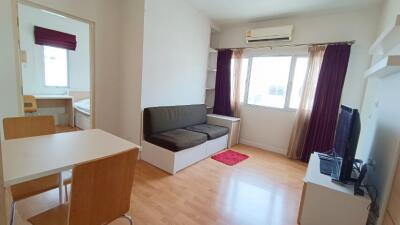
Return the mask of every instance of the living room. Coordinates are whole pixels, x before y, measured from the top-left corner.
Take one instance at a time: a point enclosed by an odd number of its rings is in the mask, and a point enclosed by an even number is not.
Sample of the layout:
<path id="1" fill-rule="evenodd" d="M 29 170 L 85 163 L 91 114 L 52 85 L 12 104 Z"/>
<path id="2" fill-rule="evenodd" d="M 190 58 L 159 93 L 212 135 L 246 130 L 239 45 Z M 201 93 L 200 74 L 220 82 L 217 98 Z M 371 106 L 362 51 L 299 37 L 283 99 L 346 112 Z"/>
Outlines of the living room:
<path id="1" fill-rule="evenodd" d="M 397 200 L 400 125 L 399 108 L 395 103 L 398 97 L 400 3 L 395 0 L 311 1 L 284 1 L 172 0 L 167 2 L 158 0 L 83 1 L 7 0 L 0 4 L 0 23 L 3 29 L 0 42 L 1 54 L 0 110 L 3 159 L 3 185 L 1 191 L 1 224 L 41 224 L 51 208 L 69 205 L 79 207 L 73 199 L 80 200 L 71 177 L 78 176 L 81 163 L 108 157 L 128 147 L 138 152 L 131 197 L 121 196 L 131 207 L 118 216 L 130 215 L 137 224 L 384 224 L 400 224 L 396 211 L 400 204 Z M 85 80 L 90 80 L 89 103 L 90 119 L 84 129 L 75 125 L 79 114 L 75 108 L 77 96 L 68 93 L 72 106 L 50 106 L 41 102 L 40 93 L 25 92 L 24 81 L 27 65 L 36 60 L 20 44 L 21 26 L 40 26 L 54 30 L 52 38 L 74 36 L 74 28 L 62 30 L 22 18 L 21 8 L 31 8 L 52 16 L 80 21 L 89 27 L 90 47 Z M 28 128 L 12 124 L 10 118 L 24 118 L 32 122 L 37 116 L 56 126 L 36 138 L 43 138 L 43 146 L 33 145 L 38 154 L 44 154 L 47 142 L 61 147 L 52 159 L 45 155 L 40 160 L 16 157 L 29 153 L 17 146 L 31 146 L 27 139 L 9 140 L 17 137 L 11 132 L 15 126 L 27 137 Z M 65 180 L 59 188 L 22 199 L 12 196 L 12 187 L 56 172 Z M 334 162 L 340 158 L 341 170 L 321 171 L 323 160 Z M 28 112 L 23 97 L 30 95 L 39 103 L 36 111 Z M 60 49 L 64 39 L 60 42 L 28 43 L 39 50 L 49 45 Z M 70 108 L 71 122 L 61 129 L 57 123 Z M 76 138 L 76 142 L 52 142 L 46 138 L 54 137 Z M 85 147 L 90 150 L 87 155 L 62 154 L 73 148 L 85 153 Z M 63 94 L 52 94 L 49 98 L 56 104 L 67 97 Z M 69 68 L 74 50 L 67 49 Z M 67 79 L 79 73 L 68 68 Z M 128 224 L 124 217 L 110 224 Z M 116 177 L 100 177 L 103 183 Z M 41 82 L 41 72 L 35 72 L 37 81 Z M 77 34 L 77 49 L 83 45 Z M 89 154 L 94 147 L 99 148 L 95 155 Z M 25 31 L 34 38 L 34 29 Z M 9 218 L 13 208 L 15 219 Z M 93 215 L 99 216 L 94 206 Z M 350 169 L 351 175 L 344 175 Z"/>

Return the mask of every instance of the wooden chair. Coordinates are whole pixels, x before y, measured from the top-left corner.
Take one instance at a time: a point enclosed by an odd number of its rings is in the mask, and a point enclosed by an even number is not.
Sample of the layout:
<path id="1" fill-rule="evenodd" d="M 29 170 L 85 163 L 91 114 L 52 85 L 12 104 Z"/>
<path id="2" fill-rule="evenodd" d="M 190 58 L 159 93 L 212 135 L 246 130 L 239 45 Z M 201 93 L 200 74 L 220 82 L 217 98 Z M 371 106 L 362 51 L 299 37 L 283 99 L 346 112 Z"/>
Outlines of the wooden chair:
<path id="1" fill-rule="evenodd" d="M 6 140 L 11 139 L 30 137 L 51 134 L 55 133 L 55 127 L 54 118 L 51 116 L 38 116 L 36 117 L 25 117 L 5 118 L 3 121 L 4 135 Z M 60 174 L 55 174 L 57 175 L 52 175 L 42 178 L 30 181 L 15 185 L 10 187 L 11 194 L 13 199 L 12 206 L 12 212 L 10 224 L 14 224 L 15 204 L 17 201 L 42 193 L 59 187 L 59 199 L 62 204 L 62 183 Z"/>
<path id="2" fill-rule="evenodd" d="M 36 225 L 100 225 L 107 224 L 118 218 L 123 217 L 127 218 L 132 225 L 133 221 L 127 214 L 130 208 L 130 201 L 134 177 L 134 173 L 138 152 L 137 150 L 131 150 L 126 152 L 98 160 L 86 163 L 76 166 L 73 170 L 71 190 L 71 196 L 69 205 L 64 204 L 28 219 L 31 224 Z"/>
<path id="3" fill-rule="evenodd" d="M 53 116 L 39 116 L 35 117 L 22 117 L 4 118 L 3 123 L 4 135 L 6 140 L 11 139 L 23 138 L 30 137 L 45 135 L 54 134 L 55 132 L 55 122 Z"/>
<path id="4" fill-rule="evenodd" d="M 38 111 L 37 102 L 35 97 L 31 95 L 25 95 L 23 96 L 24 104 L 24 112 L 27 113 L 34 113 Z"/>

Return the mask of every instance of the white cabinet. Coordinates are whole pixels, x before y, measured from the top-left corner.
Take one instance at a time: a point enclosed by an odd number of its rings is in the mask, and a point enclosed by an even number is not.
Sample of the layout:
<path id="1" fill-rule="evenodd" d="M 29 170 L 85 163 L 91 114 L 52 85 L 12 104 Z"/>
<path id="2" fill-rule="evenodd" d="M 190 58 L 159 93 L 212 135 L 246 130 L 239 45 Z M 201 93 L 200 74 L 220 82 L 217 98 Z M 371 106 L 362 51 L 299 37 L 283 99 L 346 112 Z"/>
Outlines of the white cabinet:
<path id="1" fill-rule="evenodd" d="M 239 143 L 240 127 L 240 118 L 224 116 L 213 114 L 209 114 L 208 117 L 208 124 L 211 124 L 219 126 L 227 127 L 229 130 L 228 148 L 238 144 Z"/>
<path id="2" fill-rule="evenodd" d="M 369 210 L 369 206 L 371 202 L 370 198 L 365 193 L 365 196 L 356 196 L 353 192 L 354 189 L 352 185 L 343 185 L 332 182 L 331 177 L 320 173 L 320 160 L 317 153 L 315 153 L 311 156 L 304 182 L 303 191 L 299 210 L 298 223 L 302 225 L 365 225 L 367 221 Z"/>

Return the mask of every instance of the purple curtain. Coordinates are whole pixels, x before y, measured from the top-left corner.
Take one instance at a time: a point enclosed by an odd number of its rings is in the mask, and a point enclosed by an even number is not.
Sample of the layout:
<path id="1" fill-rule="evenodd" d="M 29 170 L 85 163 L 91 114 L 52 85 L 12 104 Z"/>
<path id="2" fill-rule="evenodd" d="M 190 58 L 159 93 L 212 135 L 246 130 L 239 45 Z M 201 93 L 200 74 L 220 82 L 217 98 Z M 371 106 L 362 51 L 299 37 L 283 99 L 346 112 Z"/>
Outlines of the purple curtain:
<path id="1" fill-rule="evenodd" d="M 213 113 L 221 115 L 232 116 L 231 101 L 231 62 L 233 51 L 231 50 L 221 50 L 218 52 L 217 67 L 216 80 L 215 91 L 215 95 L 214 108 Z"/>
<path id="2" fill-rule="evenodd" d="M 55 47 L 62 48 L 70 50 L 75 50 L 77 46 L 76 36 L 74 35 L 69 34 L 36 26 L 34 28 L 35 44 Z"/>
<path id="3" fill-rule="evenodd" d="M 334 141 L 335 131 L 343 86 L 350 56 L 351 46 L 346 44 L 341 44 L 339 45 L 329 45 L 326 50 L 324 56 L 317 85 L 313 107 L 311 114 L 309 128 L 306 137 L 305 143 L 301 159 L 303 161 L 308 162 L 312 152 L 327 152 L 333 147 Z"/>

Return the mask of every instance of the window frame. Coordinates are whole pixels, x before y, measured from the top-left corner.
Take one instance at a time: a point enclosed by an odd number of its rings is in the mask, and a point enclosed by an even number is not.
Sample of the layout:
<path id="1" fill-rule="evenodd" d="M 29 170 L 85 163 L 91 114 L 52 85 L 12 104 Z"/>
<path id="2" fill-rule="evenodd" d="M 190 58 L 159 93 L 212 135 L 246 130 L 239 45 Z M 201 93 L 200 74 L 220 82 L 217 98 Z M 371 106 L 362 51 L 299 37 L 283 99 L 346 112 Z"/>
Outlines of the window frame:
<path id="1" fill-rule="evenodd" d="M 70 68 L 69 62 L 70 58 L 69 52 L 67 49 L 63 49 L 66 51 L 66 65 L 67 73 L 66 71 L 67 77 L 67 85 L 65 86 L 57 86 L 47 85 L 46 82 L 46 68 L 45 51 L 45 47 L 52 47 L 52 46 L 43 45 L 42 48 L 43 66 L 43 84 L 45 88 L 53 88 L 62 89 L 66 89 L 70 88 L 70 72 L 69 74 Z M 55 48 L 57 48 L 58 47 L 53 47 Z"/>
<path id="2" fill-rule="evenodd" d="M 290 103 L 294 77 L 297 60 L 299 58 L 309 58 L 309 55 L 305 53 L 296 53 L 292 54 L 252 54 L 247 56 L 248 60 L 248 66 L 246 75 L 245 92 L 243 102 L 245 105 L 253 107 L 267 108 L 268 109 L 285 111 L 294 112 L 298 110 L 297 108 L 290 108 Z M 248 101 L 249 90 L 251 77 L 252 67 L 253 58 L 264 57 L 288 57 L 288 56 L 292 57 L 291 60 L 289 76 L 288 81 L 286 86 L 287 88 L 285 99 L 284 107 L 282 108 L 270 106 L 251 104 Z"/>

